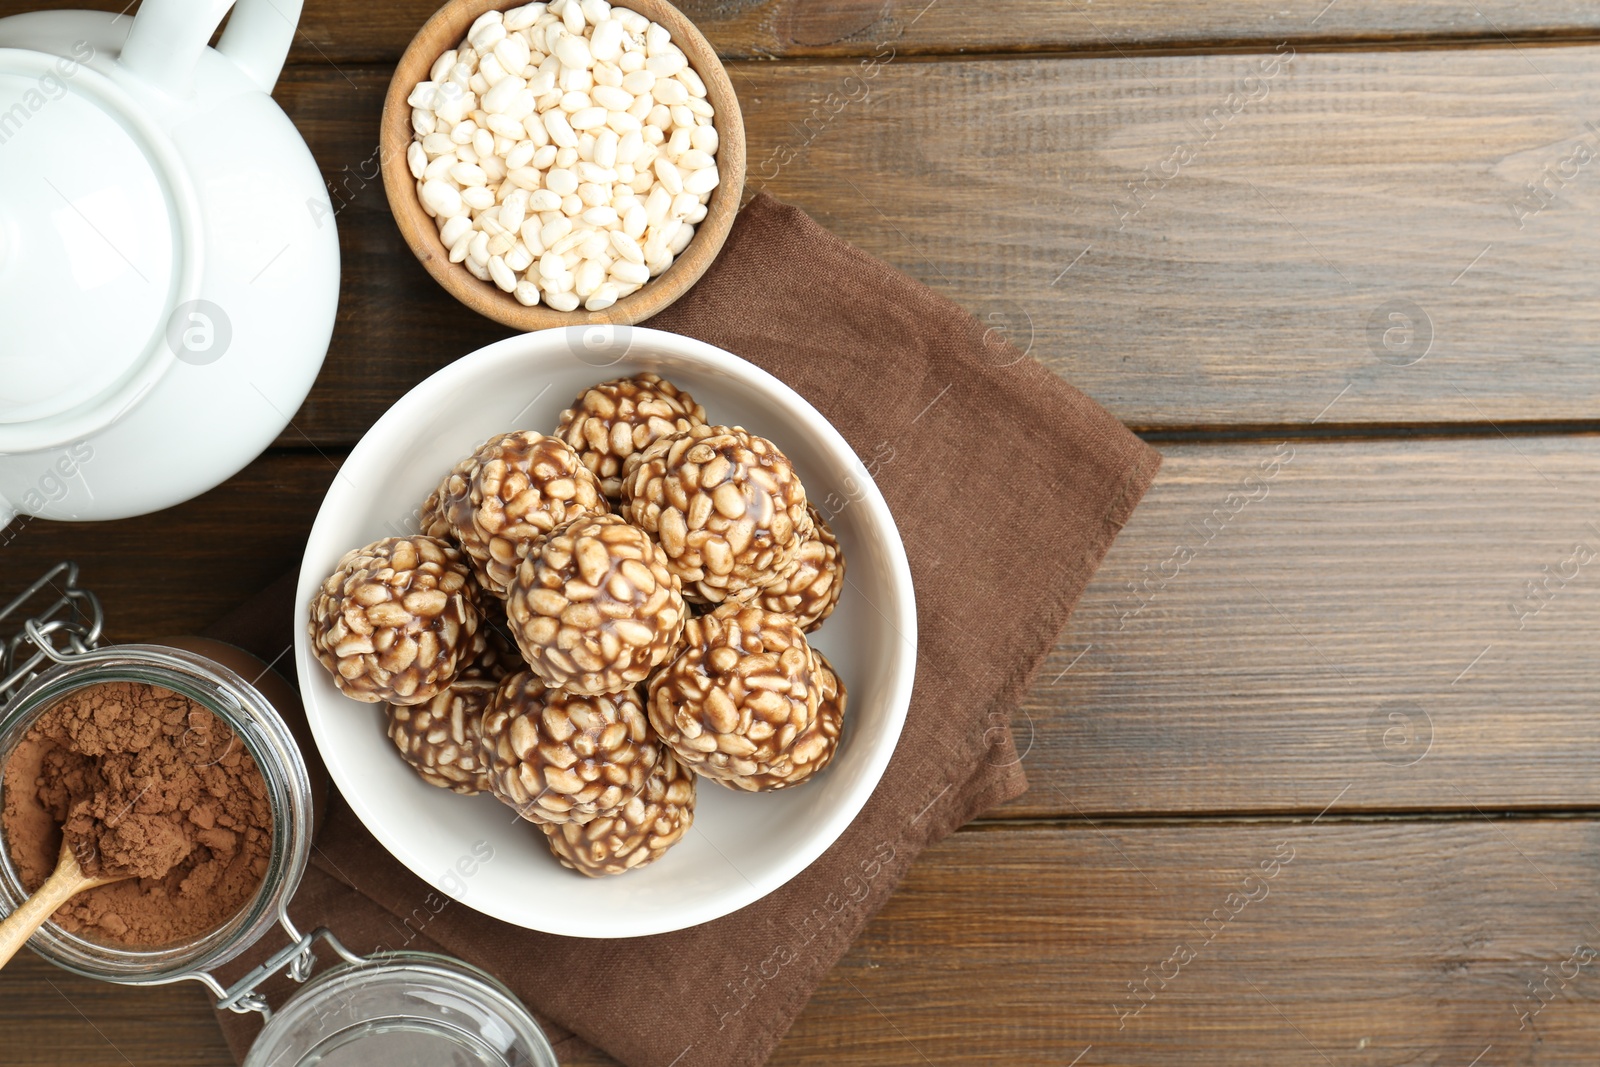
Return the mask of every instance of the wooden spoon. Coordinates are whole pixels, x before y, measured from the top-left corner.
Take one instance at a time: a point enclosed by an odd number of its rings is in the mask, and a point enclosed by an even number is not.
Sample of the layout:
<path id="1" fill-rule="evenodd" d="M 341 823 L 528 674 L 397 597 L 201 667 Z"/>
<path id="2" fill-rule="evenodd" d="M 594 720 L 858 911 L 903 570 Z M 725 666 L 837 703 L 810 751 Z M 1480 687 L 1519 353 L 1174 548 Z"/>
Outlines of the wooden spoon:
<path id="1" fill-rule="evenodd" d="M 87 890 L 131 878 L 131 874 L 90 877 L 84 873 L 70 845 L 64 839 L 56 868 L 48 880 L 26 901 L 0 923 L 0 967 L 4 966 L 41 926 L 66 902 L 76 895 Z"/>

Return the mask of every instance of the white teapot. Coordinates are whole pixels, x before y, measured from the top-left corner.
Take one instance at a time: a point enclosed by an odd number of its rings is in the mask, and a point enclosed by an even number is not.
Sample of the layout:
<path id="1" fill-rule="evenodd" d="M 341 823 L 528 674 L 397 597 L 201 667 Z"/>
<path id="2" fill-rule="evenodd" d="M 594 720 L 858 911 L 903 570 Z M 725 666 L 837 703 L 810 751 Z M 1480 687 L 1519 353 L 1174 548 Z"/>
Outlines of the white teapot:
<path id="1" fill-rule="evenodd" d="M 240 0 L 216 49 L 207 45 L 233 0 L 145 0 L 136 17 L 84 11 L 37 12 L 0 19 L 0 527 L 19 513 L 66 520 L 121 518 L 157 510 L 205 492 L 249 463 L 284 429 L 308 392 L 327 352 L 339 292 L 339 248 L 328 193 L 308 148 L 270 96 L 299 20 L 300 0 Z"/>

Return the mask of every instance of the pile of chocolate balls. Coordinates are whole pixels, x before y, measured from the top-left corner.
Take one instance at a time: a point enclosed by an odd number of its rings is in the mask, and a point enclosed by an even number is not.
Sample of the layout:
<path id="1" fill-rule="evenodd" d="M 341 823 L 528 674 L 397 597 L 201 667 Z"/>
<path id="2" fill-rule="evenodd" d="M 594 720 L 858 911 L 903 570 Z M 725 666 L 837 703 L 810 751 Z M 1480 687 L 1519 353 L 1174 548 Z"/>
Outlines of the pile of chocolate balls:
<path id="1" fill-rule="evenodd" d="M 539 828 L 561 864 L 595 877 L 634 870 L 661 857 L 691 826 L 699 777 L 746 792 L 781 789 L 806 782 L 827 766 L 838 746 L 846 703 L 845 685 L 807 638 L 833 612 L 844 584 L 844 559 L 833 533 L 812 506 L 790 461 L 774 444 L 739 427 L 711 425 L 694 398 L 652 373 L 595 384 L 563 412 L 554 435 L 517 430 L 492 437 L 454 467 L 423 504 L 420 535 L 386 538 L 348 553 L 318 590 L 308 612 L 312 646 L 344 695 L 386 706 L 389 735 L 403 758 L 429 783 L 461 794 L 491 793 Z"/>

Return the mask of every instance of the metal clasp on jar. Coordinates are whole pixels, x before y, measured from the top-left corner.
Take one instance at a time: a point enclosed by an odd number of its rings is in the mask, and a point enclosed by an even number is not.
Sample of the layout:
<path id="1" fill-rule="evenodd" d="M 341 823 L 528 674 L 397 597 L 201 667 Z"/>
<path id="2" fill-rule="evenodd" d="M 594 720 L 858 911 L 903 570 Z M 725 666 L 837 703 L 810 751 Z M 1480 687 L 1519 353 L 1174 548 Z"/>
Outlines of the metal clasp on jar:
<path id="1" fill-rule="evenodd" d="M 277 974 L 285 972 L 294 982 L 303 984 L 311 978 L 315 965 L 314 945 L 323 940 L 341 959 L 354 966 L 366 965 L 371 960 L 349 950 L 328 928 L 320 927 L 302 935 L 287 913 L 286 899 L 278 910 L 279 924 L 289 936 L 290 942 L 230 986 L 224 987 L 216 977 L 207 971 L 197 971 L 179 976 L 178 980 L 193 980 L 205 985 L 215 998 L 217 1010 L 227 1010 L 238 1014 L 259 1013 L 267 1020 L 273 1016 L 264 994 L 258 991 L 260 985 Z"/>
<path id="2" fill-rule="evenodd" d="M 102 639 L 104 619 L 101 603 L 93 592 L 78 585 L 78 564 L 63 560 L 0 609 L 0 625 L 34 602 L 45 603 L 46 607 L 23 619 L 20 629 L 7 640 L 0 655 L 0 701 L 9 701 L 24 684 L 49 664 L 62 662 L 97 648 Z M 38 599 L 47 590 L 56 595 L 53 601 L 44 602 Z M 56 634 L 63 637 L 66 646 L 59 650 L 55 644 Z"/>

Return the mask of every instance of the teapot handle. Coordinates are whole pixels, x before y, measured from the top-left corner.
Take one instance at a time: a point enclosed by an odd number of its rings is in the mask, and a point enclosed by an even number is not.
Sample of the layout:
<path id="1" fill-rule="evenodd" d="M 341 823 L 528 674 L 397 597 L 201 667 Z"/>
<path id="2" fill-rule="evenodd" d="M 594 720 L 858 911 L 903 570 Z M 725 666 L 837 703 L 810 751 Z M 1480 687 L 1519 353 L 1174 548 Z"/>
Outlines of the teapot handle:
<path id="1" fill-rule="evenodd" d="M 218 45 L 218 50 L 229 58 L 266 93 L 271 93 L 283 66 L 298 26 L 303 0 L 239 0 Z"/>
<path id="2" fill-rule="evenodd" d="M 298 23 L 303 0 L 143 0 L 118 61 L 122 67 L 170 95 L 183 96 L 191 90 L 194 70 L 213 33 L 231 7 L 234 11 L 217 49 L 234 63 L 264 92 L 270 93 L 281 70 Z"/>

